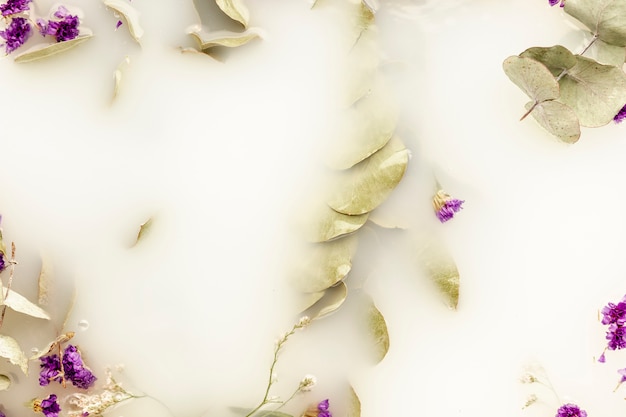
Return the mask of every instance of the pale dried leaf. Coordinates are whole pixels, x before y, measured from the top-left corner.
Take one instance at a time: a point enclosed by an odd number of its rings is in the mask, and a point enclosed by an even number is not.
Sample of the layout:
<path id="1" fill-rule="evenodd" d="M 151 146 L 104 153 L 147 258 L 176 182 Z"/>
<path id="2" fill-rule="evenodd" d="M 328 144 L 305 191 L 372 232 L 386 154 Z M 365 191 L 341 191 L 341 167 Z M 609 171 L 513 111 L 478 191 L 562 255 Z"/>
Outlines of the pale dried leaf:
<path id="1" fill-rule="evenodd" d="M 20 63 L 25 63 L 49 57 L 68 50 L 80 44 L 93 37 L 93 34 L 85 34 L 71 40 L 49 44 L 40 44 L 33 47 L 20 54 L 15 57 L 15 62 Z"/>
<path id="2" fill-rule="evenodd" d="M 16 340 L 9 336 L 4 335 L 0 335 L 0 356 L 9 360 L 11 364 L 19 366 L 23 373 L 26 375 L 28 374 L 28 360 Z"/>
<path id="3" fill-rule="evenodd" d="M 249 12 L 247 8 L 241 0 L 216 0 L 216 3 L 221 10 L 228 16 L 232 19 L 242 24 L 245 29 L 248 25 L 249 17 Z"/>
<path id="4" fill-rule="evenodd" d="M 7 297 L 0 304 L 1 305 L 5 305 L 15 311 L 24 314 L 34 317 L 43 319 L 50 320 L 50 315 L 40 307 L 30 301 L 12 289 L 8 293 Z M 2 287 L 3 294 L 6 294 L 6 287 Z"/>
<path id="5" fill-rule="evenodd" d="M 352 266 L 352 259 L 357 247 L 357 240 L 355 235 L 345 237 L 329 242 L 311 244 L 308 258 L 303 264 L 299 272 L 294 277 L 297 287 L 303 291 L 312 293 L 322 291 L 335 285 L 346 277 Z"/>
<path id="6" fill-rule="evenodd" d="M 11 382 L 10 378 L 6 375 L 0 374 L 0 391 L 2 391 L 6 390 L 10 387 L 11 383 Z"/>
<path id="7" fill-rule="evenodd" d="M 38 279 L 38 304 L 44 306 L 49 304 L 49 300 L 50 290 L 53 282 L 54 276 L 52 262 L 48 256 L 42 256 L 42 260 L 40 272 Z"/>
<path id="8" fill-rule="evenodd" d="M 246 44 L 256 38 L 260 38 L 260 31 L 256 29 L 252 28 L 240 33 L 223 30 L 207 32 L 201 27 L 194 26 L 187 32 L 197 40 L 200 48 L 204 51 L 214 47 L 238 47 Z"/>
<path id="9" fill-rule="evenodd" d="M 152 217 L 145 222 L 140 225 L 138 233 L 136 238 L 135 245 L 149 234 L 153 225 L 154 218 Z"/>
<path id="10" fill-rule="evenodd" d="M 126 56 L 123 61 L 119 64 L 114 72 L 114 80 L 113 99 L 114 99 L 118 96 L 122 78 L 123 70 L 126 66 L 130 64 L 130 57 Z"/>
<path id="11" fill-rule="evenodd" d="M 314 242 L 323 242 L 333 240 L 356 231 L 364 225 L 368 218 L 368 214 L 352 216 L 340 213 L 327 206 L 323 206 L 316 214 L 313 221 L 308 221 L 306 234 L 309 241 Z"/>
<path id="12" fill-rule="evenodd" d="M 418 254 L 418 261 L 425 273 L 432 281 L 443 296 L 446 303 L 451 309 L 456 309 L 458 305 L 460 288 L 460 275 L 454 260 L 445 247 L 442 242 L 432 238 L 421 250 Z"/>
<path id="13" fill-rule="evenodd" d="M 104 5 L 118 13 L 126 20 L 128 29 L 130 34 L 137 43 L 140 43 L 140 40 L 144 33 L 144 31 L 139 22 L 140 13 L 127 1 L 123 0 L 103 0 Z"/>
<path id="14" fill-rule="evenodd" d="M 361 417 L 361 403 L 359 397 L 354 389 L 350 384 L 349 389 L 347 405 L 347 413 L 346 417 Z"/>
<path id="15" fill-rule="evenodd" d="M 300 299 L 297 304 L 297 311 L 302 312 L 308 309 L 320 300 L 324 295 L 326 291 L 319 291 L 312 293 L 299 293 L 298 296 Z"/>
<path id="16" fill-rule="evenodd" d="M 390 342 L 386 322 L 383 316 L 374 303 L 370 296 L 364 297 L 367 301 L 366 312 L 366 319 L 369 336 L 374 347 L 374 359 L 376 363 L 382 362 L 388 351 Z"/>
<path id="17" fill-rule="evenodd" d="M 336 311 L 345 301 L 347 297 L 347 285 L 342 281 L 336 285 L 324 291 L 324 295 L 320 300 L 307 310 L 302 313 L 312 319 L 320 319 Z"/>

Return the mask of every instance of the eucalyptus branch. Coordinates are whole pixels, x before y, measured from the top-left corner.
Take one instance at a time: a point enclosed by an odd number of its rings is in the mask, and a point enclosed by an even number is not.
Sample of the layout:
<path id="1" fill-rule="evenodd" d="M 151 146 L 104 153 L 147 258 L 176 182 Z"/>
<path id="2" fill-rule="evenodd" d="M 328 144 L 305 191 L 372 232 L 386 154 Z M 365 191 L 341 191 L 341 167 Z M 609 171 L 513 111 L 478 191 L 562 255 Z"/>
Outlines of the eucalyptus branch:
<path id="1" fill-rule="evenodd" d="M 594 35 L 590 41 L 583 49 L 579 54 L 581 56 L 585 54 L 588 50 L 599 38 L 598 34 L 594 34 Z M 563 69 L 556 79 L 557 82 L 561 80 L 561 78 L 567 74 L 567 69 Z"/>

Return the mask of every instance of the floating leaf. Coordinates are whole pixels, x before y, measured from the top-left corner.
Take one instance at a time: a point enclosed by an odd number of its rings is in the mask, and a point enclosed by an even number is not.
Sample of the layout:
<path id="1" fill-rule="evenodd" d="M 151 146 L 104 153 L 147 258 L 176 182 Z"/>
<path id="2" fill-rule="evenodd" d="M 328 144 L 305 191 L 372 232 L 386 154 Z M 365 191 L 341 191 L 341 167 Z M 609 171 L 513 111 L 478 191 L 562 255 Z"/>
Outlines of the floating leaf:
<path id="1" fill-rule="evenodd" d="M 259 30 L 252 28 L 240 33 L 223 30 L 208 32 L 201 28 L 193 27 L 188 33 L 194 37 L 198 41 L 200 48 L 204 51 L 211 48 L 219 46 L 226 47 L 236 47 L 241 46 L 260 36 Z"/>
<path id="2" fill-rule="evenodd" d="M 361 417 L 361 403 L 359 397 L 354 389 L 350 384 L 349 389 L 347 405 L 347 413 L 346 417 Z"/>
<path id="3" fill-rule="evenodd" d="M 366 321 L 369 335 L 371 338 L 374 348 L 374 358 L 376 363 L 382 361 L 388 352 L 390 343 L 386 322 L 380 311 L 378 310 L 370 296 L 365 297 L 367 303 L 365 313 L 366 311 Z"/>
<path id="4" fill-rule="evenodd" d="M 27 375 L 28 373 L 28 361 L 16 340 L 8 336 L 4 335 L 0 335 L 0 356 L 9 360 L 11 364 L 19 366 L 24 374 Z"/>
<path id="5" fill-rule="evenodd" d="M 308 309 L 318 302 L 324 295 L 326 291 L 317 291 L 319 292 L 307 293 L 300 293 L 297 295 L 301 298 L 298 303 L 297 311 L 302 312 Z"/>
<path id="6" fill-rule="evenodd" d="M 371 90 L 369 94 L 358 101 L 347 111 L 348 114 L 343 117 L 344 121 L 333 143 L 334 147 L 327 159 L 330 167 L 336 169 L 347 169 L 362 161 L 379 150 L 389 142 L 395 130 L 398 116 L 392 102 L 385 92 L 389 90 L 379 85 L 377 89 Z"/>
<path id="7" fill-rule="evenodd" d="M 125 0 L 103 0 L 104 5 L 123 16 L 127 23 L 127 25 L 130 34 L 137 43 L 140 43 L 140 39 L 143 35 L 144 31 L 139 22 L 139 12 Z"/>
<path id="8" fill-rule="evenodd" d="M 153 218 L 151 217 L 145 222 L 141 224 L 139 229 L 135 243 L 135 245 L 149 233 L 153 225 Z"/>
<path id="9" fill-rule="evenodd" d="M 409 154 L 407 150 L 399 139 L 393 138 L 380 150 L 365 160 L 359 163 L 349 170 L 342 172 L 337 180 L 338 186 L 336 191 L 328 202 L 329 206 L 338 212 L 351 215 L 359 215 L 372 211 L 385 200 L 402 179 L 408 163 Z"/>
<path id="10" fill-rule="evenodd" d="M 530 58 L 541 63 L 549 69 L 553 76 L 559 76 L 562 72 L 571 68 L 576 64 L 576 60 L 573 54 L 566 48 L 560 45 L 558 45 L 551 47 L 533 47 L 526 50 L 520 54 L 520 57 L 525 58 Z"/>
<path id="11" fill-rule="evenodd" d="M 51 318 L 48 313 L 35 304 L 31 302 L 24 297 L 18 293 L 11 289 L 6 297 L 3 302 L 0 302 L 0 305 L 5 305 L 15 311 L 34 317 L 49 320 Z M 3 294 L 6 294 L 6 287 L 2 287 Z"/>
<path id="12" fill-rule="evenodd" d="M 6 375 L 0 374 L 0 391 L 2 391 L 6 390 L 10 387 L 11 383 L 11 382 L 10 378 Z"/>
<path id="13" fill-rule="evenodd" d="M 48 257 L 44 256 L 43 255 L 40 272 L 38 279 L 38 305 L 47 305 L 49 302 L 49 295 L 50 289 L 54 274 L 53 273 L 52 263 Z"/>
<path id="14" fill-rule="evenodd" d="M 626 2 L 622 0 L 567 0 L 565 3 L 564 11 L 580 21 L 596 36 L 602 40 L 610 44 L 620 46 L 626 46 Z"/>
<path id="15" fill-rule="evenodd" d="M 503 68 L 506 75 L 536 103 L 542 102 L 542 101 L 555 99 L 559 97 L 559 85 L 555 78 L 547 67 L 534 59 L 515 56 L 511 56 L 504 61 Z"/>
<path id="16" fill-rule="evenodd" d="M 302 313 L 312 319 L 318 319 L 328 315 L 335 311 L 345 302 L 347 295 L 347 286 L 342 280 L 339 283 L 332 287 L 325 290 L 324 295 L 320 300 L 307 310 Z"/>
<path id="17" fill-rule="evenodd" d="M 442 243 L 432 239 L 422 250 L 418 255 L 418 260 L 427 276 L 432 280 L 439 291 L 444 295 L 447 304 L 451 309 L 456 309 L 459 301 L 460 276 L 454 260 L 444 247 Z"/>
<path id="18" fill-rule="evenodd" d="M 47 344 L 44 348 L 40 350 L 34 355 L 29 358 L 29 360 L 35 360 L 47 355 L 57 346 L 67 342 L 73 338 L 76 332 L 68 332 L 59 336 L 54 340 Z"/>
<path id="19" fill-rule="evenodd" d="M 575 112 L 568 106 L 559 102 L 550 100 L 537 104 L 531 114 L 540 125 L 549 132 L 563 141 L 567 143 L 573 143 L 577 142 L 580 136 L 580 124 Z M 534 103 L 530 102 L 525 105 L 527 110 L 533 107 Z"/>
<path id="20" fill-rule="evenodd" d="M 221 10 L 232 19 L 242 24 L 245 29 L 248 23 L 249 17 L 249 12 L 248 10 L 241 0 L 216 0 L 216 3 Z"/>
<path id="21" fill-rule="evenodd" d="M 596 52 L 596 58 L 598 62 L 609 65 L 613 65 L 621 68 L 624 63 L 626 59 L 626 47 L 621 46 L 617 46 L 609 44 L 601 40 L 597 40 L 594 44 Z"/>
<path id="22" fill-rule="evenodd" d="M 375 17 L 373 10 L 365 3 L 362 0 L 358 5 L 358 10 L 356 14 L 356 18 L 355 25 L 358 32 L 357 43 L 365 30 L 369 30 L 367 29 L 374 23 Z"/>
<path id="23" fill-rule="evenodd" d="M 15 57 L 15 62 L 20 63 L 29 62 L 44 58 L 49 57 L 68 50 L 80 44 L 93 37 L 93 34 L 84 34 L 86 35 L 81 35 L 71 40 L 49 44 L 40 44 L 33 47 L 20 54 Z"/>
<path id="24" fill-rule="evenodd" d="M 113 99 L 115 99 L 118 95 L 121 82 L 122 75 L 122 71 L 124 67 L 130 64 L 130 57 L 126 56 L 123 61 L 119 64 L 114 72 L 114 82 Z"/>
<path id="25" fill-rule="evenodd" d="M 325 205 L 317 217 L 315 217 L 315 221 L 309 221 L 307 235 L 310 242 L 323 242 L 332 240 L 354 232 L 364 225 L 368 218 L 368 214 L 352 216 L 340 213 Z"/>
<path id="26" fill-rule="evenodd" d="M 329 242 L 312 244 L 312 252 L 308 260 L 303 267 L 301 272 L 295 278 L 298 286 L 302 291 L 311 293 L 325 290 L 333 286 L 345 278 L 351 269 L 352 265 L 352 259 L 357 247 L 357 240 L 355 236 L 349 236 Z"/>
<path id="27" fill-rule="evenodd" d="M 374 27 L 363 33 L 359 39 L 358 43 L 353 46 L 350 51 L 345 66 L 347 68 L 346 79 L 342 81 L 346 87 L 346 105 L 350 106 L 370 92 L 377 76 L 380 62 L 380 43 L 378 39 L 377 32 Z"/>
<path id="28" fill-rule="evenodd" d="M 602 126 L 610 122 L 626 102 L 626 75 L 622 69 L 611 65 L 603 65 L 591 59 L 576 55 L 577 64 L 567 71 L 560 81 L 561 98 L 559 100 L 573 109 L 578 117 L 582 126 L 593 127 Z"/>

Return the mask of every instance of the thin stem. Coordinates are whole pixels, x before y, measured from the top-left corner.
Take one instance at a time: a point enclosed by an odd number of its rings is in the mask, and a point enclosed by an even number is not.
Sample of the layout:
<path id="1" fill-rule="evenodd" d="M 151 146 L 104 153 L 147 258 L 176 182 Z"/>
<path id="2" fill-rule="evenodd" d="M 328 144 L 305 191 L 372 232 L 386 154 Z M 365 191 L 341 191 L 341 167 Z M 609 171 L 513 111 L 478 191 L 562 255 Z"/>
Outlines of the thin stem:
<path id="1" fill-rule="evenodd" d="M 539 104 L 536 100 L 533 105 L 530 108 L 520 119 L 520 121 L 524 120 L 536 107 Z"/>
<path id="2" fill-rule="evenodd" d="M 11 247 L 11 258 L 9 263 L 11 264 L 10 269 L 10 274 L 9 279 L 3 301 L 8 297 L 12 283 L 16 263 L 15 257 L 16 247 L 14 242 L 12 242 Z M 6 303 L 4 303 L 0 317 L 0 327 L 2 326 L 6 311 L 7 307 Z"/>

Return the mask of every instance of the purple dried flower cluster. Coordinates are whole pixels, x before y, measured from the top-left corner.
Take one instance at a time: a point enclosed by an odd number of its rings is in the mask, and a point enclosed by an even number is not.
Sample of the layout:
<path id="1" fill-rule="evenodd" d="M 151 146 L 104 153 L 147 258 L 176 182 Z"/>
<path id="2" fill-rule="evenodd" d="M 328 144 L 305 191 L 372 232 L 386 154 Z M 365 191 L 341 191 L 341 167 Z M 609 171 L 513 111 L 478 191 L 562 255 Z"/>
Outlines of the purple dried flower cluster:
<path id="1" fill-rule="evenodd" d="M 48 385 L 50 381 L 62 382 L 63 378 L 72 382 L 73 385 L 82 389 L 86 389 L 92 386 L 95 382 L 97 378 L 93 374 L 84 364 L 80 353 L 76 347 L 72 345 L 68 345 L 65 349 L 62 356 L 62 360 L 59 360 L 59 356 L 55 354 L 40 358 L 40 369 L 39 384 L 42 386 Z"/>
<path id="2" fill-rule="evenodd" d="M 61 408 L 57 400 L 57 396 L 54 394 L 50 394 L 48 398 L 41 400 L 33 400 L 33 411 L 43 413 L 47 417 L 58 417 Z"/>
<path id="3" fill-rule="evenodd" d="M 29 4 L 32 0 L 7 0 L 7 2 L 3 4 L 0 4 L 0 14 L 3 16 L 8 16 L 16 14 L 25 12 L 30 10 Z"/>
<path id="4" fill-rule="evenodd" d="M 610 350 L 617 350 L 626 348 L 626 329 L 625 325 L 626 321 L 626 295 L 618 304 L 610 303 L 601 310 L 603 317 L 601 323 L 609 326 L 606 334 L 607 344 L 607 348 Z M 604 353 L 600 358 L 599 362 L 605 362 Z"/>
<path id="5" fill-rule="evenodd" d="M 454 214 L 461 210 L 464 200 L 460 200 L 452 198 L 441 190 L 439 190 L 433 198 L 433 207 L 435 211 L 437 217 L 440 221 L 442 223 L 446 222 L 450 220 L 454 217 Z"/>
<path id="6" fill-rule="evenodd" d="M 330 400 L 326 399 L 322 401 L 317 405 L 318 414 L 317 412 L 317 417 L 332 417 L 332 415 L 330 411 L 329 410 L 329 401 Z"/>
<path id="7" fill-rule="evenodd" d="M 625 118 L 626 120 L 626 106 L 625 104 L 615 116 L 614 119 L 613 119 L 615 123 L 621 123 Z"/>
<path id="8" fill-rule="evenodd" d="M 0 35 L 5 41 L 4 45 L 7 55 L 23 45 L 32 33 L 31 23 L 24 17 L 13 17 L 5 31 L 0 31 Z"/>
<path id="9" fill-rule="evenodd" d="M 565 404 L 558 409 L 555 417 L 587 417 L 587 413 L 574 404 Z"/>
<path id="10" fill-rule="evenodd" d="M 78 17 L 75 15 L 71 15 L 67 9 L 63 6 L 59 6 L 58 10 L 54 13 L 54 17 L 61 20 L 50 20 L 46 21 L 43 19 L 38 19 L 37 24 L 40 33 L 44 36 L 51 36 L 55 37 L 56 41 L 59 42 L 71 40 L 79 36 L 79 31 L 78 27 L 80 23 Z"/>

